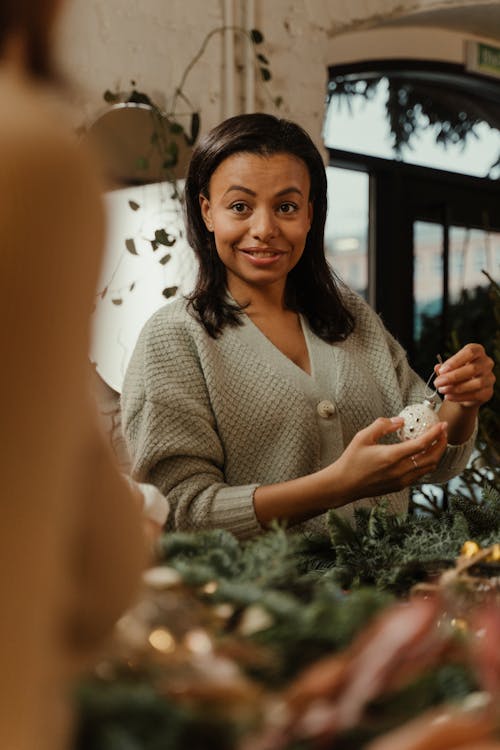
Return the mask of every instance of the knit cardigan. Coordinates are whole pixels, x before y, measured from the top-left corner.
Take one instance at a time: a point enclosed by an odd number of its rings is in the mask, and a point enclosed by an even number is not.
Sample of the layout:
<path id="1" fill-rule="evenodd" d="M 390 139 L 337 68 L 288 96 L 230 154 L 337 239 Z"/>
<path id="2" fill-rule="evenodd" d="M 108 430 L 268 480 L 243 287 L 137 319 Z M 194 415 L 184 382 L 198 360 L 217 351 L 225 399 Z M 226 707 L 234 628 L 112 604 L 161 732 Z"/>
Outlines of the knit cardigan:
<path id="1" fill-rule="evenodd" d="M 424 399 L 425 384 L 409 367 L 404 350 L 388 332 L 375 312 L 355 293 L 346 290 L 344 299 L 356 318 L 355 331 L 343 342 L 329 345 L 313 333 L 303 316 L 301 320 L 311 363 L 310 376 L 279 351 L 244 313 L 241 326 L 226 327 L 219 338 L 212 339 L 181 298 L 163 307 L 150 318 L 140 334 L 126 374 L 122 397 L 123 429 L 131 456 L 134 478 L 156 485 L 167 497 L 171 510 L 167 528 L 182 530 L 225 528 L 242 539 L 263 532 L 254 512 L 253 497 L 256 487 L 286 481 L 315 472 L 337 459 L 357 432 L 379 417 L 397 415 L 404 406 Z M 465 467 L 474 442 L 474 434 L 463 446 L 448 446 L 435 472 L 427 480 L 436 483 L 447 481 Z M 409 490 L 405 489 L 385 496 L 389 506 L 395 513 L 407 509 Z M 292 527 L 296 530 L 323 530 L 326 513 Z M 338 510 L 345 516 L 351 516 L 356 506 L 378 503 L 380 496 L 352 502 Z"/>

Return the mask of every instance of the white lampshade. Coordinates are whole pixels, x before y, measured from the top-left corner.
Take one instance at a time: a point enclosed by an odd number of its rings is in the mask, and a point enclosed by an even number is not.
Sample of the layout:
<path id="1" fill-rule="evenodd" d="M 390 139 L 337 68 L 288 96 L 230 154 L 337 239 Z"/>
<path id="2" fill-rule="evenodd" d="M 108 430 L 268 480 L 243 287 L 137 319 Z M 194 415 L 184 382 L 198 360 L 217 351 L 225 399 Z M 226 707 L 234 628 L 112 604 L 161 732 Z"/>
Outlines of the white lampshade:
<path id="1" fill-rule="evenodd" d="M 92 319 L 92 336 L 90 357 L 102 379 L 113 389 L 120 392 L 128 363 L 139 334 L 146 321 L 159 307 L 192 290 L 196 274 L 196 261 L 193 251 L 187 244 L 180 200 L 175 194 L 175 186 L 168 181 L 119 189 L 105 194 L 105 204 L 108 220 L 107 242 L 96 294 L 96 304 Z M 178 180 L 177 191 L 181 192 L 183 185 Z"/>

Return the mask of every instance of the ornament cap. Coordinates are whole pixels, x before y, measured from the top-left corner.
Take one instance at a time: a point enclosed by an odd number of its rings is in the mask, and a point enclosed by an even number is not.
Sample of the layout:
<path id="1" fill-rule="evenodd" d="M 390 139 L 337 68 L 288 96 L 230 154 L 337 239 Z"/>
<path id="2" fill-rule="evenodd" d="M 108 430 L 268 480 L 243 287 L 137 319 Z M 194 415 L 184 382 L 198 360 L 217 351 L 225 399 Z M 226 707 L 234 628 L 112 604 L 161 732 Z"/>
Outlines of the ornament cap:
<path id="1" fill-rule="evenodd" d="M 433 397 L 426 397 L 423 402 L 426 407 L 433 409 L 431 410 L 435 410 L 437 406 L 437 404 Z"/>

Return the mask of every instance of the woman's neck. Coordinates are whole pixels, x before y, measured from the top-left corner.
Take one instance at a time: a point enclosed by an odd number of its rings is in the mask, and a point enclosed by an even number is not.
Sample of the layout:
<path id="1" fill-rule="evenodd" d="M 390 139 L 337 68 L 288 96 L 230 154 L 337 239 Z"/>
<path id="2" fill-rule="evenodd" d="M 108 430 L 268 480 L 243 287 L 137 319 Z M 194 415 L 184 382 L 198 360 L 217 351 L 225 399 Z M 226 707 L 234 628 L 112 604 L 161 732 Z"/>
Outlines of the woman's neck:
<path id="1" fill-rule="evenodd" d="M 238 278 L 233 280 L 229 280 L 228 291 L 238 304 L 245 306 L 245 313 L 251 316 L 264 313 L 269 314 L 279 314 L 286 311 L 285 300 L 285 289 L 284 284 L 272 284 L 260 287 L 250 287 L 246 284 L 240 283 Z"/>

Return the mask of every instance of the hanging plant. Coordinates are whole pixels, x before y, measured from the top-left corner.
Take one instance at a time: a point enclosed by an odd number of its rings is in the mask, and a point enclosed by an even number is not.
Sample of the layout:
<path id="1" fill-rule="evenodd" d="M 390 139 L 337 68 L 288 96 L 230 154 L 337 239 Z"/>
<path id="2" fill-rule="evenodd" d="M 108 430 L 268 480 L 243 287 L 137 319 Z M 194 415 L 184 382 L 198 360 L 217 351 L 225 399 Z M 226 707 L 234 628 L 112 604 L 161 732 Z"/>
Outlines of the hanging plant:
<path id="1" fill-rule="evenodd" d="M 264 87 L 273 79 L 269 59 L 261 50 L 264 40 L 263 32 L 255 28 L 249 31 L 239 26 L 221 26 L 210 31 L 204 39 L 197 53 L 186 67 L 167 107 L 163 108 L 147 93 L 138 89 L 135 81 L 131 81 L 131 89 L 127 91 L 107 89 L 103 95 L 104 101 L 109 105 L 124 104 L 135 104 L 149 107 L 153 116 L 153 125 L 149 144 L 153 152 L 158 156 L 163 174 L 161 178 L 175 182 L 176 169 L 179 163 L 182 146 L 190 148 L 195 144 L 201 129 L 201 113 L 192 103 L 186 92 L 186 81 L 191 71 L 203 55 L 211 39 L 229 29 L 240 35 L 250 43 L 254 51 L 254 61 Z M 136 168 L 145 172 L 150 168 L 151 155 L 144 154 L 137 158 Z M 268 92 L 275 107 L 280 108 L 283 100 L 281 96 L 274 97 Z M 179 112 L 178 105 L 181 100 L 186 105 L 188 112 Z M 190 123 L 186 126 L 181 123 L 187 117 Z"/>

